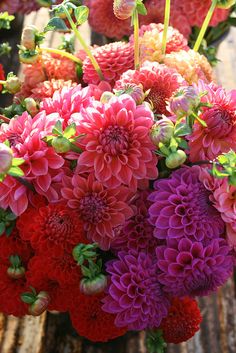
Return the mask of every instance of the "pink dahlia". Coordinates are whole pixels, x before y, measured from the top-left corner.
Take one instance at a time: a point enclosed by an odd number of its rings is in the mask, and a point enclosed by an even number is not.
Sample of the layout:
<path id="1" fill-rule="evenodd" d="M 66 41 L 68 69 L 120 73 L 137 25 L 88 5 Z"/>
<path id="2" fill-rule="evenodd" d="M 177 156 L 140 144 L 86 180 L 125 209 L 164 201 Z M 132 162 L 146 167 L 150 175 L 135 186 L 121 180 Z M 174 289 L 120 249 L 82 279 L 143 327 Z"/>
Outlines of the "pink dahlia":
<path id="1" fill-rule="evenodd" d="M 187 17 L 189 22 L 192 27 L 195 26 L 201 27 L 203 23 L 209 9 L 211 5 L 211 0 L 192 0 L 190 4 L 188 0 L 175 0 L 175 6 L 179 7 L 186 16 Z M 210 23 L 210 26 L 216 26 L 221 22 L 225 21 L 228 17 L 229 13 L 229 10 L 225 10 L 217 8 L 214 13 Z"/>
<path id="2" fill-rule="evenodd" d="M 9 14 L 13 14 L 17 12 L 19 5 L 20 1 L 18 0 L 0 0 L 0 12 L 8 12 Z"/>
<path id="3" fill-rule="evenodd" d="M 30 97 L 40 101 L 44 99 L 45 98 L 52 98 L 55 91 L 59 91 L 64 87 L 68 87 L 68 88 L 77 86 L 77 83 L 70 81 L 72 80 L 66 81 L 62 79 L 57 80 L 53 79 L 51 79 L 51 80 L 38 83 L 35 87 L 31 89 L 31 93 Z"/>
<path id="4" fill-rule="evenodd" d="M 123 42 L 114 42 L 94 49 L 93 53 L 100 67 L 105 80 L 109 82 L 113 86 L 115 83 L 126 70 L 133 68 L 134 64 L 134 54 L 133 45 Z M 86 58 L 83 63 L 83 78 L 84 82 L 88 83 L 97 84 L 101 81 L 91 62 L 89 58 Z"/>
<path id="5" fill-rule="evenodd" d="M 169 304 L 167 297 L 163 293 L 156 272 L 156 259 L 150 255 L 142 252 L 131 251 L 127 252 L 119 252 L 118 259 L 108 262 L 106 269 L 110 276 L 110 285 L 108 289 L 108 294 L 104 299 L 103 310 L 116 315 L 115 322 L 115 326 L 120 327 L 126 326 L 131 330 L 140 330 L 150 328 L 155 328 L 159 326 L 163 317 L 167 316 Z"/>
<path id="6" fill-rule="evenodd" d="M 69 207 L 77 211 L 78 215 L 84 223 L 84 227 L 88 238 L 94 242 L 99 243 L 100 247 L 105 250 L 109 248 L 112 240 L 116 235 L 115 228 L 124 224 L 127 219 L 131 217 L 133 213 L 127 202 L 130 195 L 128 189 L 121 187 L 114 189 L 107 189 L 103 184 L 96 180 L 91 173 L 87 178 L 75 174 L 72 178 L 66 177 L 63 179 L 62 196 L 66 200 Z"/>
<path id="7" fill-rule="evenodd" d="M 89 23 L 92 28 L 95 32 L 100 33 L 110 38 L 115 38 L 120 39 L 125 36 L 129 35 L 131 31 L 130 23 L 130 19 L 124 20 L 120 20 L 114 15 L 113 8 L 113 0 L 86 0 L 85 3 L 89 8 L 90 11 L 89 16 Z"/>
<path id="8" fill-rule="evenodd" d="M 228 244 L 232 250 L 232 253 L 234 257 L 234 265 L 236 265 L 236 224 L 234 223 L 227 223 L 226 228 L 226 237 Z"/>
<path id="9" fill-rule="evenodd" d="M 154 185 L 155 191 L 149 195 L 149 200 L 153 203 L 149 210 L 151 224 L 155 227 L 154 236 L 160 239 L 170 239 L 175 238 L 179 239 L 184 237 L 205 243 L 209 242 L 210 239 L 217 238 L 223 234 L 224 230 L 224 223 L 221 218 L 219 213 L 216 209 L 211 201 L 212 193 L 205 188 L 203 184 L 199 179 L 200 168 L 197 165 L 191 168 L 185 167 L 173 172 L 170 178 L 157 180 Z"/>
<path id="10" fill-rule="evenodd" d="M 164 290 L 168 293 L 174 296 L 205 296 L 216 290 L 225 283 L 228 278 L 232 275 L 233 267 L 233 259 L 230 253 L 230 249 L 225 240 L 217 238 L 213 240 L 204 247 L 202 242 L 193 242 L 189 239 L 183 237 L 181 240 L 175 239 L 169 240 L 166 245 L 157 247 L 156 253 L 157 255 L 157 265 L 160 272 L 158 278 L 164 287 Z"/>
<path id="11" fill-rule="evenodd" d="M 121 184 L 126 185 L 135 191 L 139 180 L 146 179 L 155 179 L 158 173 L 156 167 L 157 159 L 153 152 L 155 148 L 150 139 L 149 132 L 153 124 L 153 113 L 144 105 L 136 105 L 135 101 L 128 95 L 121 96 L 112 98 L 107 104 L 94 105 L 80 112 L 80 125 L 77 127 L 78 133 L 85 135 L 80 140 L 80 144 L 84 148 L 84 152 L 79 156 L 78 163 L 78 172 L 94 172 L 96 179 L 108 188 L 118 188 Z"/>
<path id="12" fill-rule="evenodd" d="M 200 124 L 196 122 L 192 135 L 190 137 L 189 148 L 190 146 L 190 157 L 191 161 L 195 161 L 208 159 L 211 160 L 215 158 L 223 152 L 227 152 L 231 149 L 236 150 L 236 90 L 230 91 L 228 94 L 224 89 L 213 84 L 208 85 L 201 82 L 199 84 L 199 91 L 208 91 L 207 95 L 203 97 L 203 101 L 211 104 L 211 107 L 204 108 L 203 112 L 200 114 L 200 118 L 206 122 L 207 127 L 204 127 Z"/>
<path id="13" fill-rule="evenodd" d="M 154 110 L 156 114 L 169 114 L 166 108 L 167 104 L 166 100 L 167 101 L 179 87 L 186 84 L 183 78 L 175 69 L 169 68 L 165 65 L 154 62 L 150 62 L 146 61 L 140 69 L 141 70 L 130 70 L 126 71 L 116 83 L 115 88 L 119 90 L 123 88 L 125 84 L 131 83 L 138 84 L 142 84 L 144 91 L 150 90 L 145 100 L 149 102 L 153 105 Z"/>
<path id="14" fill-rule="evenodd" d="M 111 243 L 111 247 L 114 252 L 134 250 L 140 252 L 145 252 L 151 255 L 154 251 L 159 242 L 153 235 L 154 227 L 150 223 L 148 219 L 149 218 L 148 209 L 151 203 L 147 198 L 150 193 L 149 191 L 143 191 L 137 193 L 133 199 L 131 206 L 134 210 L 134 215 L 121 227 L 117 228 L 117 235 Z"/>

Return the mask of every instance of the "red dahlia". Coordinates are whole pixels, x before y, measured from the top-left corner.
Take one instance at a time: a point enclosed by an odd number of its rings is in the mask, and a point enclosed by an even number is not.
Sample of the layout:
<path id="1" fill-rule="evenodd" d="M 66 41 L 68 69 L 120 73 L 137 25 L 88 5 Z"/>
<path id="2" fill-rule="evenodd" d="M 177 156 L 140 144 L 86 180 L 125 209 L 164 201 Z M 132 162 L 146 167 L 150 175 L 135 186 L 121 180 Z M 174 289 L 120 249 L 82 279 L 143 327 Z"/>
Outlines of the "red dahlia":
<path id="1" fill-rule="evenodd" d="M 5 80 L 5 76 L 2 64 L 0 64 L 0 80 Z M 2 85 L 0 85 L 0 93 L 2 89 Z"/>
<path id="2" fill-rule="evenodd" d="M 23 241 L 20 236 L 19 233 L 15 227 L 10 236 L 6 236 L 4 233 L 0 238 L 0 262 L 4 262 L 5 264 L 9 264 L 9 257 L 16 254 L 21 258 L 23 262 L 27 262 L 32 255 L 32 249 L 29 243 L 30 242 Z"/>

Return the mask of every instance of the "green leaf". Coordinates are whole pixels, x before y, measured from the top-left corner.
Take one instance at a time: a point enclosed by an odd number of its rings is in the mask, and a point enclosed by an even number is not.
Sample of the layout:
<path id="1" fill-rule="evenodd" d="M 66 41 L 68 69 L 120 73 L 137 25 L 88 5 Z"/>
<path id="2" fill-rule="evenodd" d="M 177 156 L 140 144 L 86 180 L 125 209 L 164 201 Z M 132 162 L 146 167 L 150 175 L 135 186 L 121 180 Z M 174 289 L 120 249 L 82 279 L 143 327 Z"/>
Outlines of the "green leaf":
<path id="1" fill-rule="evenodd" d="M 136 8 L 138 12 L 140 15 L 145 15 L 143 16 L 147 15 L 147 10 L 145 6 L 142 1 L 143 0 L 138 0 L 136 6 Z"/>
<path id="2" fill-rule="evenodd" d="M 77 21 L 77 24 L 80 25 L 87 21 L 88 20 L 89 12 L 89 8 L 86 6 L 80 6 L 76 8 L 74 12 L 75 17 Z"/>
<path id="3" fill-rule="evenodd" d="M 178 143 L 178 146 L 183 149 L 188 149 L 189 147 L 187 141 L 181 138 L 177 138 L 179 139 L 176 139 Z"/>
<path id="4" fill-rule="evenodd" d="M 7 221 L 13 221 L 18 217 L 13 213 L 8 213 L 5 218 Z"/>
<path id="5" fill-rule="evenodd" d="M 5 29 L 9 30 L 10 28 L 10 22 L 11 22 L 16 18 L 13 16 L 8 14 L 8 12 L 0 12 L 0 29 Z"/>
<path id="6" fill-rule="evenodd" d="M 23 158 L 14 158 L 12 162 L 12 166 L 16 167 L 23 164 L 25 161 Z"/>
<path id="7" fill-rule="evenodd" d="M 8 174 L 15 177 L 20 177 L 24 176 L 24 172 L 18 167 L 12 166 L 8 172 L 7 174 Z"/>
<path id="8" fill-rule="evenodd" d="M 5 231 L 5 223 L 1 222 L 0 225 L 0 237 Z"/>
<path id="9" fill-rule="evenodd" d="M 8 238 L 10 236 L 12 232 L 15 227 L 15 222 L 13 222 L 10 226 L 6 228 L 5 233 Z"/>
<path id="10" fill-rule="evenodd" d="M 59 120 L 58 120 L 54 127 L 52 131 L 53 134 L 58 135 L 63 135 L 62 126 L 62 122 Z"/>
<path id="11" fill-rule="evenodd" d="M 192 130 L 189 125 L 188 125 L 185 123 L 181 122 L 177 124 L 176 125 L 174 133 L 175 134 L 173 135 L 177 137 L 184 136 L 188 135 L 192 133 Z"/>
<path id="12" fill-rule="evenodd" d="M 33 304 L 34 303 L 36 299 L 34 294 L 30 292 L 26 292 L 22 294 L 21 295 L 21 300 L 25 303 L 29 304 Z"/>
<path id="13" fill-rule="evenodd" d="M 76 124 L 74 123 L 70 124 L 72 125 L 67 126 L 65 130 L 64 129 L 63 137 L 67 138 L 68 139 L 74 135 L 75 135 L 76 131 Z"/>
<path id="14" fill-rule="evenodd" d="M 52 18 L 51 18 L 47 25 L 44 29 L 44 32 L 53 31 L 53 30 L 66 31 L 68 30 L 68 28 L 65 23 L 64 20 L 58 17 L 54 17 Z"/>

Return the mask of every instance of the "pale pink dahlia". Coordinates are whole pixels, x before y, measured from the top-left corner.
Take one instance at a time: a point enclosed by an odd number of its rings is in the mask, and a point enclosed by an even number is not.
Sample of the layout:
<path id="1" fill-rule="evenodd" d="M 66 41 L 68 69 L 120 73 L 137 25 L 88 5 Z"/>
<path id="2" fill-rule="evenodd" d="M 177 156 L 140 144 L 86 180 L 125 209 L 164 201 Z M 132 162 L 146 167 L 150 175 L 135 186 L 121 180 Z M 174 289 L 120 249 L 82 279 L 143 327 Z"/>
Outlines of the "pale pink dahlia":
<path id="1" fill-rule="evenodd" d="M 223 152 L 227 152 L 231 149 L 236 150 L 236 89 L 227 93 L 224 89 L 213 84 L 208 85 L 201 82 L 199 84 L 199 91 L 208 91 L 208 94 L 201 99 L 205 102 L 209 103 L 213 106 L 211 107 L 204 108 L 203 112 L 200 114 L 200 118 L 206 122 L 207 127 L 204 127 L 196 121 L 193 132 L 190 138 L 189 146 L 190 148 L 190 157 L 191 161 L 205 160 L 206 159 L 211 160 L 215 158 Z"/>
<path id="2" fill-rule="evenodd" d="M 118 80 L 122 74 L 124 72 L 134 67 L 134 52 L 133 45 L 123 42 L 114 42 L 94 49 L 93 53 L 100 67 L 105 80 L 109 82 L 112 85 L 114 85 L 116 80 Z M 93 84 L 97 84 L 101 81 L 91 62 L 89 58 L 86 58 L 83 63 L 83 78 L 84 82 Z"/>
<path id="3" fill-rule="evenodd" d="M 103 310 L 116 315 L 115 321 L 115 325 L 119 327 L 127 326 L 131 330 L 140 330 L 150 328 L 155 328 L 159 326 L 163 317 L 167 317 L 169 302 L 167 298 L 164 294 L 159 283 L 156 271 L 156 258 L 143 252 L 131 251 L 127 252 L 119 252 L 118 259 L 108 262 L 106 269 L 110 276 L 110 285 L 108 289 L 108 294 L 104 299 Z"/>
<path id="4" fill-rule="evenodd" d="M 155 148 L 150 139 L 149 134 L 150 129 L 153 124 L 153 113 L 144 105 L 136 105 L 135 101 L 128 94 L 113 98 L 106 104 L 97 104 L 82 110 L 78 117 L 81 119 L 77 128 L 77 132 L 86 135 L 80 139 L 80 144 L 84 148 L 84 152 L 79 156 L 78 163 L 78 172 L 89 172 L 93 171 L 97 180 L 101 182 L 105 186 L 111 188 L 116 188 L 123 184 L 129 186 L 132 190 L 136 190 L 138 181 L 144 179 L 155 179 L 158 173 L 156 167 L 157 159 L 153 152 Z M 74 114 L 75 119 L 77 114 Z"/>
<path id="5" fill-rule="evenodd" d="M 116 236 L 115 228 L 124 224 L 127 219 L 132 216 L 133 212 L 126 201 L 130 198 L 130 193 L 128 189 L 121 187 L 114 189 L 107 189 L 103 184 L 96 180 L 92 174 L 85 178 L 75 174 L 72 178 L 68 177 L 64 177 L 62 190 L 61 190 L 63 198 L 66 200 L 69 207 L 77 211 L 79 216 L 83 222 L 87 233 L 87 237 L 94 242 L 97 242 L 101 248 L 105 250 L 109 249 L 111 240 Z"/>
<path id="6" fill-rule="evenodd" d="M 30 97 L 40 101 L 44 99 L 45 98 L 49 98 L 53 97 L 54 92 L 60 90 L 64 87 L 68 87 L 68 88 L 77 86 L 77 83 L 70 80 L 68 81 L 61 79 L 55 80 L 57 79 L 50 79 L 52 80 L 44 81 L 39 83 L 33 88 L 32 88 Z"/>
<path id="7" fill-rule="evenodd" d="M 215 207 L 216 207 L 221 214 L 222 219 L 227 223 L 233 223 L 235 228 L 236 226 L 236 187 L 228 184 L 227 180 L 224 180 L 221 184 L 214 192 Z"/>
<path id="8" fill-rule="evenodd" d="M 201 27 L 203 23 L 209 9 L 211 5 L 211 0 L 191 0 L 191 2 L 188 0 L 175 0 L 174 4 L 179 7 L 186 16 L 187 17 L 189 22 L 192 27 L 195 26 Z M 224 21 L 228 18 L 229 12 L 229 10 L 226 10 L 217 8 L 214 12 L 213 16 L 210 23 L 210 26 L 217 26 L 220 22 Z"/>
<path id="9" fill-rule="evenodd" d="M 130 70 L 126 71 L 116 83 L 115 88 L 119 90 L 121 89 L 128 83 L 142 84 L 144 91 L 150 91 L 146 98 L 146 101 L 150 102 L 153 106 L 155 113 L 160 114 L 168 114 L 167 108 L 167 101 L 179 87 L 186 84 L 183 78 L 175 69 L 169 68 L 165 65 L 153 62 L 146 61 L 140 69 L 141 70 Z"/>
<path id="10" fill-rule="evenodd" d="M 9 13 L 9 14 L 13 14 L 16 13 L 19 6 L 20 1 L 18 0 L 0 0 L 0 12 L 5 12 L 5 11 Z"/>
<path id="11" fill-rule="evenodd" d="M 88 6 L 90 11 L 89 16 L 89 23 L 92 28 L 95 32 L 103 34 L 110 38 L 115 38 L 120 39 L 125 36 L 129 35 L 132 30 L 130 24 L 130 19 L 124 20 L 120 20 L 114 15 L 113 8 L 113 0 L 85 0 L 85 5 Z"/>

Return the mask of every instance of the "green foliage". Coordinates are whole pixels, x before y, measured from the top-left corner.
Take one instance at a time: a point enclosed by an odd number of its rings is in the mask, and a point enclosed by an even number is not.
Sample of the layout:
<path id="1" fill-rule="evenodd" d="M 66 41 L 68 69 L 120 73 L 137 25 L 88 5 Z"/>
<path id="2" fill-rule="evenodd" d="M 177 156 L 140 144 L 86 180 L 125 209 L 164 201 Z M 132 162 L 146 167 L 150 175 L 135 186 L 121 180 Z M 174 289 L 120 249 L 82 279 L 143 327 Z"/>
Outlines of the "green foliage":
<path id="1" fill-rule="evenodd" d="M 8 42 L 4 42 L 0 44 L 0 56 L 7 55 L 9 58 L 12 49 Z"/>
<path id="2" fill-rule="evenodd" d="M 161 330 L 158 330 L 154 331 L 149 331 L 147 332 L 146 341 L 146 346 L 149 353 L 164 353 L 166 349 L 167 346 L 162 336 L 162 332 Z"/>
<path id="3" fill-rule="evenodd" d="M 16 216 L 15 214 L 10 211 L 6 210 L 0 208 L 0 236 L 4 233 L 8 236 L 10 235 L 15 226 Z"/>
<path id="4" fill-rule="evenodd" d="M 217 178 L 221 179 L 226 177 L 227 178 L 230 185 L 236 186 L 236 153 L 232 150 L 230 150 L 230 151 L 221 155 L 220 154 L 214 162 L 213 160 L 213 166 L 211 172 L 212 175 Z"/>
<path id="5" fill-rule="evenodd" d="M 5 29 L 9 30 L 10 28 L 11 22 L 16 18 L 12 15 L 9 15 L 8 12 L 0 12 L 0 29 Z"/>
<path id="6" fill-rule="evenodd" d="M 67 36 L 62 36 L 62 42 L 58 47 L 59 50 L 65 50 L 65 51 L 73 54 L 75 51 L 75 39 L 74 35 L 69 35 Z"/>
<path id="7" fill-rule="evenodd" d="M 52 31 L 56 30 L 61 31 L 68 31 L 68 28 L 65 23 L 63 19 L 59 17 L 54 17 L 50 19 L 47 25 L 44 29 L 44 32 Z"/>
<path id="8" fill-rule="evenodd" d="M 136 4 L 136 8 L 139 14 L 142 15 L 147 15 L 147 10 L 143 2 L 143 0 L 137 0 Z"/>
<path id="9" fill-rule="evenodd" d="M 77 7 L 74 11 L 74 15 L 76 19 L 76 23 L 77 25 L 81 25 L 87 21 L 88 20 L 89 12 L 89 8 L 86 6 L 81 6 Z"/>

